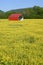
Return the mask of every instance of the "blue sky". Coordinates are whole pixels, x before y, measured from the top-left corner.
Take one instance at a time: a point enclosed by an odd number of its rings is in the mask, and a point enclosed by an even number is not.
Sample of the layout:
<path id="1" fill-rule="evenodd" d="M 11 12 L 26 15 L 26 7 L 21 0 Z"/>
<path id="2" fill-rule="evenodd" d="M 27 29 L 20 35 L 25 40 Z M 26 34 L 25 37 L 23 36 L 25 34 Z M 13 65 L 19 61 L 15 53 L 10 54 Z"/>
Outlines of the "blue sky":
<path id="1" fill-rule="evenodd" d="M 24 8 L 28 7 L 32 7 L 36 5 L 37 6 L 43 7 L 43 0 L 0 0 L 0 10 L 6 11 L 14 9 Z"/>

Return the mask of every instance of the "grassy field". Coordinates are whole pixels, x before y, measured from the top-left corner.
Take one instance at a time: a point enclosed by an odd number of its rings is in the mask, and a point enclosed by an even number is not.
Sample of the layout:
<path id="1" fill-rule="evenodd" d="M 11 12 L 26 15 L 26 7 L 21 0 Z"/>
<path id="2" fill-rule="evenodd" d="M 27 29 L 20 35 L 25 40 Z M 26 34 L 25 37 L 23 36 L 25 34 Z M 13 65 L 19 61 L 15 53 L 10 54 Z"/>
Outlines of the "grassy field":
<path id="1" fill-rule="evenodd" d="M 0 19 L 0 65 L 43 65 L 43 19 L 27 19 L 26 21 L 26 19 L 22 21 L 9 21 L 5 19 L 4 21 L 4 19 Z"/>

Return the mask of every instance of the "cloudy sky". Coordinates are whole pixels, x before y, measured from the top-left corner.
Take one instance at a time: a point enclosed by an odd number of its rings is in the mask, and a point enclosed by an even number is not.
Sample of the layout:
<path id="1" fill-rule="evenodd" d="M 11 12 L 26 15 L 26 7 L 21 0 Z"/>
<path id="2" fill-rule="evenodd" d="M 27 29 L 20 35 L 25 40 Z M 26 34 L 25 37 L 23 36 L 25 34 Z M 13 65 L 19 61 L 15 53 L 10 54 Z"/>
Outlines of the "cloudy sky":
<path id="1" fill-rule="evenodd" d="M 36 5 L 37 6 L 43 7 L 43 0 L 0 0 L 0 10 L 6 11 L 14 9 L 24 8 L 28 7 L 32 7 Z"/>

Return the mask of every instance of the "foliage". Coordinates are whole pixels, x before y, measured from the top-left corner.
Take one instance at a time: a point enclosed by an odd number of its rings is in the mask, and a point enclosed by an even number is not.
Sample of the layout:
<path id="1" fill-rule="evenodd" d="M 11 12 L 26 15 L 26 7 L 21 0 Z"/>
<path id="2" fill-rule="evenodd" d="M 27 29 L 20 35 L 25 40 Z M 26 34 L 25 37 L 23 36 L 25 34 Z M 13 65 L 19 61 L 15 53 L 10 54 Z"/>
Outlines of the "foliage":
<path id="1" fill-rule="evenodd" d="M 17 13 L 21 13 L 25 19 L 43 19 L 43 8 L 38 6 L 35 6 L 31 8 L 26 8 L 22 9 L 12 10 L 5 12 L 4 12 L 0 10 L 0 19 L 4 19 L 3 18 L 7 19 L 8 18 L 10 14 Z"/>

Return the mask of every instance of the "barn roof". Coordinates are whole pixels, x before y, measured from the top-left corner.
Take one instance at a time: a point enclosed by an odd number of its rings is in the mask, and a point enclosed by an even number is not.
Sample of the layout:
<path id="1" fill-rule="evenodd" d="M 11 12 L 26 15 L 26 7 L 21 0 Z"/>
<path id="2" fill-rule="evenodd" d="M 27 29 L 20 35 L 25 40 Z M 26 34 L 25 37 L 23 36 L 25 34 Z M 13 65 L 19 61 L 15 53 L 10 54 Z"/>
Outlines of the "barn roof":
<path id="1" fill-rule="evenodd" d="M 23 15 L 21 14 L 12 14 L 9 16 L 12 16 L 13 18 L 13 16 L 17 17 Z"/>

